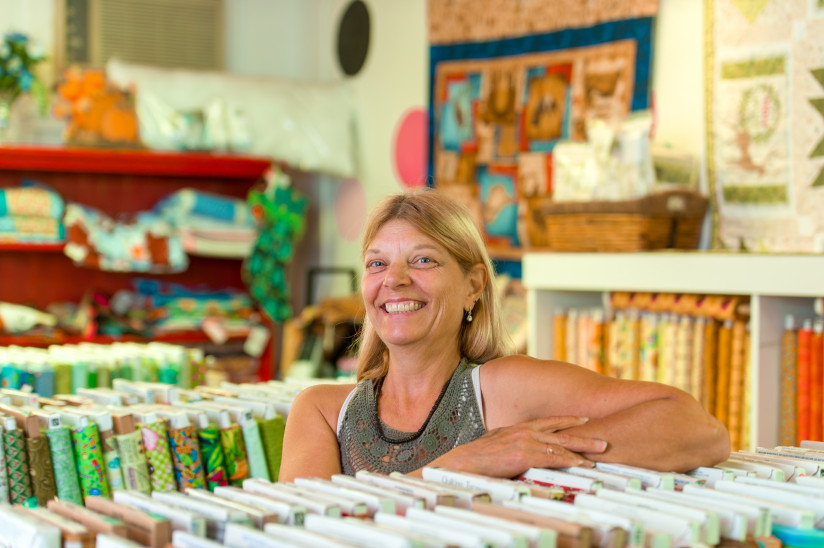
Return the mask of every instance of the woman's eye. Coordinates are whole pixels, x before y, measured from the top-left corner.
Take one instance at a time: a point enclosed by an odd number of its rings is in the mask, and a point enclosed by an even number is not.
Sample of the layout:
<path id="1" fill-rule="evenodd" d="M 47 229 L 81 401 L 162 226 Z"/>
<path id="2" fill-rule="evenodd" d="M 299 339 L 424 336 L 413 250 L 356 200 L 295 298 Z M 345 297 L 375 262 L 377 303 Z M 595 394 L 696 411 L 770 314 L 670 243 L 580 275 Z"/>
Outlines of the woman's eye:
<path id="1" fill-rule="evenodd" d="M 433 266 L 437 263 L 434 260 L 428 257 L 421 257 L 416 259 L 412 262 L 415 264 L 427 266 Z"/>
<path id="2" fill-rule="evenodd" d="M 368 262 L 366 266 L 371 269 L 383 267 L 386 264 L 382 262 L 384 261 L 378 260 L 375 260 Z"/>

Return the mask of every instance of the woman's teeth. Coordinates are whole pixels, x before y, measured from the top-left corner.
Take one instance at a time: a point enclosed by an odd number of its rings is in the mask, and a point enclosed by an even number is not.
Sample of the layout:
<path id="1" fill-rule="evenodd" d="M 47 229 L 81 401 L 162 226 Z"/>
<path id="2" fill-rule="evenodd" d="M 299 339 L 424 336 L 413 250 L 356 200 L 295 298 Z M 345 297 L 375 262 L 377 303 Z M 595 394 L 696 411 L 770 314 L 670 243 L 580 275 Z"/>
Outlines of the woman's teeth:
<path id="1" fill-rule="evenodd" d="M 384 306 L 386 312 L 391 314 L 398 313 L 403 313 L 408 312 L 415 311 L 423 307 L 422 303 L 412 302 L 406 302 L 404 303 L 386 303 Z"/>

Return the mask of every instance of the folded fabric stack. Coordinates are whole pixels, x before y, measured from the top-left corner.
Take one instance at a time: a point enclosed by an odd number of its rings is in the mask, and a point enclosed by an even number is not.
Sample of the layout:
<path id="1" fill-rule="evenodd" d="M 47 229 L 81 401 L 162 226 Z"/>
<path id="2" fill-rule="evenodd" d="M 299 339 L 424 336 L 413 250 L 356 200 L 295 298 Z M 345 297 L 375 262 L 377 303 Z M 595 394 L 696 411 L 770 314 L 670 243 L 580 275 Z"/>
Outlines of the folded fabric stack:
<path id="1" fill-rule="evenodd" d="M 63 241 L 65 236 L 64 226 L 61 220 L 64 212 L 64 201 L 56 192 L 38 183 L 26 180 L 21 187 L 0 188 L 0 241 L 10 243 L 58 243 Z"/>
<path id="2" fill-rule="evenodd" d="M 183 250 L 179 236 L 174 229 L 164 218 L 152 213 L 144 212 L 126 220 L 116 221 L 98 210 L 79 204 L 71 203 L 66 206 L 65 219 L 67 243 L 63 252 L 79 266 L 109 271 L 129 272 L 174 273 L 184 271 L 188 266 L 188 259 Z"/>
<path id="3" fill-rule="evenodd" d="M 257 235 L 257 229 L 247 203 L 243 200 L 226 196 L 189 189 L 182 189 L 160 201 L 155 207 L 156 212 L 178 230 L 186 253 L 198 256 L 237 258 L 243 258 L 249 255 Z"/>
<path id="4" fill-rule="evenodd" d="M 206 320 L 219 323 L 223 331 L 246 330 L 259 324 L 259 318 L 251 298 L 247 293 L 233 289 L 215 290 L 194 288 L 172 283 L 140 278 L 133 281 L 137 292 L 146 302 L 150 309 L 149 314 L 152 318 L 151 327 L 154 332 L 189 330 L 202 328 Z"/>

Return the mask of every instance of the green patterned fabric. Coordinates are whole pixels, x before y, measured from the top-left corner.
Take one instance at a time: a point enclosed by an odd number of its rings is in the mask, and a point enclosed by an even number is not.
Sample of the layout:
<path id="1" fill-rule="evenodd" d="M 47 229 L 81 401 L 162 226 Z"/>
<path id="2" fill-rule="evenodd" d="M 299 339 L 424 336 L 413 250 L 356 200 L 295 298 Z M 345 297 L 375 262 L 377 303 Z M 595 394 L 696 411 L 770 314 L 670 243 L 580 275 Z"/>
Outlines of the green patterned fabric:
<path id="1" fill-rule="evenodd" d="M 83 505 L 83 499 L 72 447 L 70 429 L 64 425 L 57 428 L 46 429 L 46 436 L 48 437 L 57 490 L 57 495 L 59 499 Z"/>
<path id="2" fill-rule="evenodd" d="M 198 436 L 205 466 L 207 488 L 212 492 L 216 486 L 228 486 L 228 481 L 224 462 L 224 455 L 221 445 L 220 432 L 216 426 L 212 425 L 199 431 Z"/>
<path id="3" fill-rule="evenodd" d="M 112 492 L 125 489 L 120 460 L 113 440 L 114 432 L 111 430 L 104 432 L 100 432 L 101 440 L 101 444 L 109 488 Z"/>
<path id="4" fill-rule="evenodd" d="M 278 482 L 280 464 L 281 464 L 284 431 L 285 427 L 285 420 L 280 415 L 274 418 L 259 421 L 259 427 L 266 457 L 270 480 L 274 482 Z"/>
<path id="5" fill-rule="evenodd" d="M 236 424 L 220 430 L 220 434 L 221 446 L 223 450 L 228 478 L 230 484 L 236 486 L 242 486 L 243 480 L 249 478 L 249 469 L 246 450 L 241 427 Z"/>
<path id="6" fill-rule="evenodd" d="M 5 445 L 2 426 L 0 426 L 0 504 L 9 502 L 9 483 L 8 470 L 6 464 Z"/>
<path id="7" fill-rule="evenodd" d="M 71 433 L 81 489 L 84 497 L 99 496 L 110 498 L 110 494 L 98 429 L 96 424 L 92 423 L 87 426 L 72 428 Z"/>
<path id="8" fill-rule="evenodd" d="M 173 466 L 165 422 L 160 421 L 149 424 L 142 423 L 138 424 L 142 436 L 143 444 L 149 468 L 149 474 L 153 491 L 173 491 L 177 489 L 175 482 Z"/>
<path id="9" fill-rule="evenodd" d="M 22 429 L 17 429 L 4 431 L 4 441 L 5 447 L 6 465 L 9 481 L 9 501 L 13 504 L 22 504 L 33 495 L 25 446 L 25 442 Z"/>
<path id="10" fill-rule="evenodd" d="M 32 482 L 32 486 L 33 492 L 40 506 L 45 506 L 47 502 L 55 497 L 56 493 L 56 483 L 48 439 L 45 435 L 34 437 L 26 438 L 27 452 L 29 463 L 29 470 Z"/>
<path id="11" fill-rule="evenodd" d="M 141 431 L 134 431 L 129 433 L 116 435 L 113 438 L 113 443 L 116 448 L 124 480 L 124 485 L 127 490 L 136 491 L 147 495 L 151 494 L 151 484 L 147 462 L 142 443 Z"/>

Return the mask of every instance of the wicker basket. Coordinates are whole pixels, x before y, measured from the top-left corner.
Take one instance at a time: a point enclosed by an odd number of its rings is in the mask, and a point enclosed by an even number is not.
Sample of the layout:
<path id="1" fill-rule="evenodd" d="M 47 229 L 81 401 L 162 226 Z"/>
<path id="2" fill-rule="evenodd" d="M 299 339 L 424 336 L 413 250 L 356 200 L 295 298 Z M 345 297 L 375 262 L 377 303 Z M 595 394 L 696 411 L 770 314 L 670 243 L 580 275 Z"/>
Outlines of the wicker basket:
<path id="1" fill-rule="evenodd" d="M 548 197 L 537 197 L 529 199 L 527 208 L 526 227 L 532 246 L 556 251 L 625 252 L 658 249 L 696 249 L 699 244 L 702 226 L 708 203 L 707 198 L 693 191 L 685 190 L 672 190 L 653 194 L 635 200 L 621 201 L 574 202 L 552 202 Z"/>

